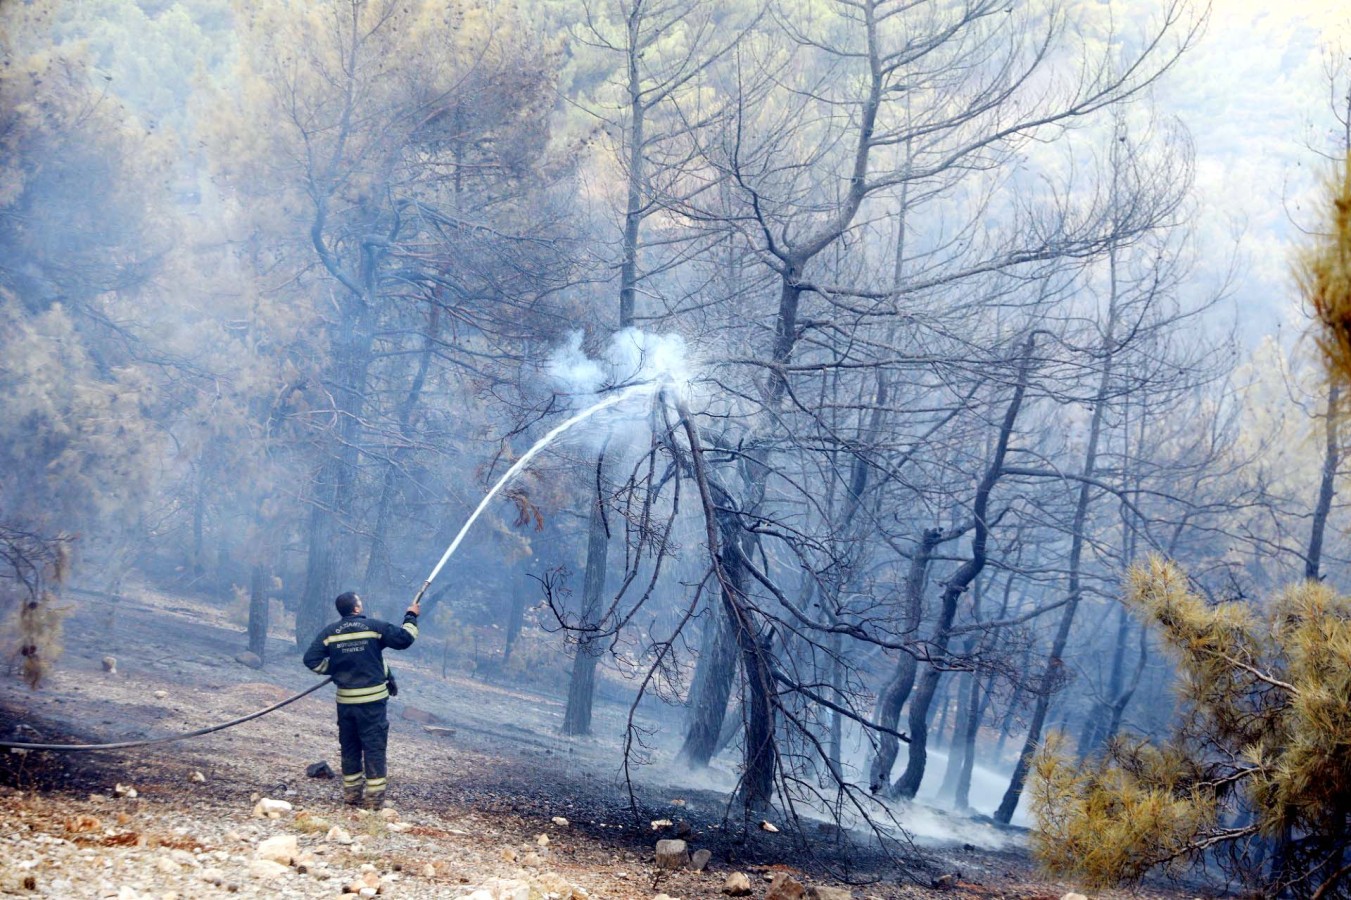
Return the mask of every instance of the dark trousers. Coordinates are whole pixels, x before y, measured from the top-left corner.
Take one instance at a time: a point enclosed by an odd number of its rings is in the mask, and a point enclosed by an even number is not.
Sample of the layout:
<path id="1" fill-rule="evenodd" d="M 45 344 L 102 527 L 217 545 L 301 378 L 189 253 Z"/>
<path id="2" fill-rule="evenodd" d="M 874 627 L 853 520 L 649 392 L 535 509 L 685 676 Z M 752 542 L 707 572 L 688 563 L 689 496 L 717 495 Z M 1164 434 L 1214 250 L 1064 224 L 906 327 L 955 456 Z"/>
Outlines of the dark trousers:
<path id="1" fill-rule="evenodd" d="M 367 798 L 384 793 L 386 786 L 386 752 L 388 731 L 387 700 L 383 699 L 374 702 L 336 705 L 344 789 L 349 794 L 360 794 L 363 781 Z"/>

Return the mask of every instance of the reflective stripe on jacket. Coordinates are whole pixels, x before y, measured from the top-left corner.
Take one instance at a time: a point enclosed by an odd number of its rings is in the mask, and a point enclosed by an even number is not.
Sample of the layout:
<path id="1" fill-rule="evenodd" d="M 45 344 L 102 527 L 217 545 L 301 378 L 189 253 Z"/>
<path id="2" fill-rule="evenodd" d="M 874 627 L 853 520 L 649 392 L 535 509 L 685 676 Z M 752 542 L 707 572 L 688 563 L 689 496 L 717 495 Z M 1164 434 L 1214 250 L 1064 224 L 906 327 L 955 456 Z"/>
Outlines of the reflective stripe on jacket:
<path id="1" fill-rule="evenodd" d="M 401 650 L 411 645 L 418 635 L 417 615 L 406 612 L 402 625 L 396 625 L 360 615 L 350 615 L 327 627 L 318 634 L 305 653 L 303 659 L 306 666 L 316 673 L 331 675 L 337 688 L 337 703 L 342 704 L 370 703 L 389 697 L 387 683 L 388 668 L 381 655 L 385 648 Z"/>

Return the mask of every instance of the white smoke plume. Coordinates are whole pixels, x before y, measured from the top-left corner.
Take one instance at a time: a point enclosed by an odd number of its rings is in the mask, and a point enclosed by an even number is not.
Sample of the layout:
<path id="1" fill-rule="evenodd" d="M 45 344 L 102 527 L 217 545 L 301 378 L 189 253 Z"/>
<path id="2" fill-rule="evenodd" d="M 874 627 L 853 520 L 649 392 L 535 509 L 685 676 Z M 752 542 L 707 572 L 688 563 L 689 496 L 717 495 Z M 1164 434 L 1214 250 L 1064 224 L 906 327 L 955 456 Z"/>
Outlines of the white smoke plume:
<path id="1" fill-rule="evenodd" d="M 550 375 L 560 391 L 574 398 L 574 405 L 585 405 L 604 391 L 639 384 L 650 384 L 655 389 L 665 386 L 684 392 L 692 380 L 685 342 L 679 335 L 653 334 L 630 327 L 614 334 L 599 359 L 589 358 L 581 348 L 582 334 L 574 331 L 566 343 L 551 354 L 549 366 Z"/>

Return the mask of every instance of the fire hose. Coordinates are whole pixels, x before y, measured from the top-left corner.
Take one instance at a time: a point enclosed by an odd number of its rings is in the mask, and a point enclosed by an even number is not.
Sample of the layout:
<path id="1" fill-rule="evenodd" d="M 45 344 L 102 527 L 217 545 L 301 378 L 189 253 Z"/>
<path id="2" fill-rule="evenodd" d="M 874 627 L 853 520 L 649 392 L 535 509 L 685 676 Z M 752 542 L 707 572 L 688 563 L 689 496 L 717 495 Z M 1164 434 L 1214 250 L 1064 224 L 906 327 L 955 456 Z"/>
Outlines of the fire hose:
<path id="1" fill-rule="evenodd" d="M 19 742 L 0 739 L 0 747 L 26 751 L 33 750 L 67 752 L 122 749 L 166 743 L 205 735 L 239 725 L 272 712 L 290 704 L 329 684 L 333 679 L 328 678 L 297 694 L 256 712 L 216 725 L 181 734 L 157 738 L 96 744 L 54 744 Z"/>
<path id="2" fill-rule="evenodd" d="M 521 456 L 491 488 L 464 524 L 417 592 L 413 606 L 419 603 L 430 586 L 460 544 L 475 521 L 505 484 L 520 471 L 541 451 L 559 435 L 603 409 L 613 406 L 638 393 L 652 389 L 650 383 L 638 383 L 607 397 L 556 426 Z M 36 750 L 67 752 L 120 749 L 159 744 L 201 736 L 235 726 L 267 714 L 298 700 L 331 682 L 331 677 L 298 694 L 267 708 L 225 723 L 187 733 L 159 738 L 98 744 L 49 744 L 8 741 L 0 739 L 0 748 L 25 751 Z"/>

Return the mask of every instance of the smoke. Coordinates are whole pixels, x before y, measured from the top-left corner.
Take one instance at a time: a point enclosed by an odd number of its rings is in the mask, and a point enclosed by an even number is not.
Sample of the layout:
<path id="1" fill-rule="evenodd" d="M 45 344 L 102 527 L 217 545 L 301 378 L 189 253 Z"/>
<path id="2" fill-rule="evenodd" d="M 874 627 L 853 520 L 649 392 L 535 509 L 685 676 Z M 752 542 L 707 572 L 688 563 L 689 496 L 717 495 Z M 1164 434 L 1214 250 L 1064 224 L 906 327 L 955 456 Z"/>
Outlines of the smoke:
<path id="1" fill-rule="evenodd" d="M 582 409 L 624 390 L 632 391 L 629 397 L 596 414 L 580 437 L 599 450 L 603 443 L 613 449 L 616 443 L 630 443 L 646 441 L 653 400 L 661 389 L 688 399 L 695 381 L 684 338 L 674 334 L 652 334 L 632 327 L 614 334 L 596 359 L 588 356 L 582 346 L 582 333 L 575 332 L 549 356 L 548 373 L 558 392 L 567 397 L 571 408 Z"/>
<path id="2" fill-rule="evenodd" d="M 605 390 L 640 384 L 649 384 L 655 387 L 668 386 L 682 392 L 687 391 L 692 379 L 685 342 L 679 335 L 652 334 L 633 328 L 627 328 L 613 335 L 598 360 L 591 358 L 582 349 L 582 333 L 574 332 L 565 344 L 551 354 L 549 365 L 550 375 L 560 391 L 576 398 L 579 406 L 592 402 Z"/>

